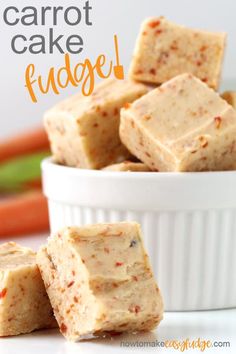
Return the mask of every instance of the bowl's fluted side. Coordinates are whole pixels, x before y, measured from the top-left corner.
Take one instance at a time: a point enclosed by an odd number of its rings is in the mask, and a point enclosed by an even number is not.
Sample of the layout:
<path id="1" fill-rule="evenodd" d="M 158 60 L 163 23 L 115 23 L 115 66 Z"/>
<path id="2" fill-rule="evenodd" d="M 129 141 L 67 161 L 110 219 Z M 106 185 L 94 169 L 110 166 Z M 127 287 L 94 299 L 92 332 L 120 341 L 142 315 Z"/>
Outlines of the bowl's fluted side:
<path id="1" fill-rule="evenodd" d="M 112 222 L 130 220 L 139 222 L 142 226 L 144 240 L 157 281 L 163 294 L 166 310 L 173 311 L 212 309 L 236 307 L 236 259 L 235 255 L 236 243 L 236 209 L 232 208 L 199 210 L 159 211 L 148 210 L 144 211 L 122 211 L 109 208 L 97 208 L 86 206 L 72 205 L 49 199 L 49 207 L 51 227 L 53 232 L 65 226 L 82 225 L 103 222 Z"/>

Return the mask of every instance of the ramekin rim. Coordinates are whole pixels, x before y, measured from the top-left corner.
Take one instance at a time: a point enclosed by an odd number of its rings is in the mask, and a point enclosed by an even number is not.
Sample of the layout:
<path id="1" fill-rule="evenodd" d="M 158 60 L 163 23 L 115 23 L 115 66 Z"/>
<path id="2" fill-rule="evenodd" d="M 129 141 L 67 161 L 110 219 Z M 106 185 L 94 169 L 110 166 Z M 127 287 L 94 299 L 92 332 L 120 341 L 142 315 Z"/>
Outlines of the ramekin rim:
<path id="1" fill-rule="evenodd" d="M 183 178 L 187 179 L 195 177 L 205 178 L 209 178 L 209 176 L 216 177 L 221 177 L 225 175 L 229 176 L 235 174 L 236 178 L 236 170 L 220 171 L 214 171 L 192 172 L 148 172 L 140 171 L 136 172 L 122 171 L 112 171 L 102 170 L 82 169 L 58 164 L 54 162 L 52 157 L 47 157 L 42 160 L 41 164 L 41 168 L 43 171 L 49 168 L 55 170 L 60 170 L 60 173 L 69 173 L 75 175 L 82 176 L 87 175 L 97 177 L 101 177 L 122 178 L 134 178 L 132 179 L 145 178 L 151 179 L 156 178 L 160 179 L 163 178 Z"/>

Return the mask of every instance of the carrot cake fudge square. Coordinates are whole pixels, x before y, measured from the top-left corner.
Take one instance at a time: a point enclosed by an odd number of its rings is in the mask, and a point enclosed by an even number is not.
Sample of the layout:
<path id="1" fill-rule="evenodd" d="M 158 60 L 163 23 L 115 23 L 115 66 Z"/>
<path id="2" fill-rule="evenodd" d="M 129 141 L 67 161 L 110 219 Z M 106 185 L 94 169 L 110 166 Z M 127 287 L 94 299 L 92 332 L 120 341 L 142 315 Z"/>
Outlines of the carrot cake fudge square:
<path id="1" fill-rule="evenodd" d="M 146 165 L 140 162 L 124 161 L 124 162 L 117 164 L 110 165 L 104 168 L 102 169 L 106 171 L 127 172 L 149 172 L 150 170 Z"/>
<path id="2" fill-rule="evenodd" d="M 219 84 L 226 40 L 226 33 L 217 33 L 187 28 L 173 23 L 162 17 L 148 19 L 143 23 L 141 29 L 137 42 L 130 70 L 130 77 L 135 80 L 145 82 L 161 84 L 178 75 L 187 72 L 191 73 L 208 84 L 212 88 L 217 89 Z"/>
<path id="3" fill-rule="evenodd" d="M 11 336 L 31 332 L 38 329 L 56 327 L 57 325 L 45 288 L 40 272 L 36 263 L 36 254 L 30 249 L 20 246 L 13 242 L 11 242 L 0 245 L 0 336 Z"/>
<path id="4" fill-rule="evenodd" d="M 85 337 L 106 332 L 133 332 L 154 329 L 162 319 L 163 307 L 161 295 L 153 276 L 148 257 L 142 243 L 140 226 L 134 222 L 124 222 L 111 224 L 100 224 L 88 226 L 67 228 L 50 237 L 47 244 L 38 252 L 38 262 L 56 318 L 62 334 L 69 340 L 76 341 Z"/>
<path id="5" fill-rule="evenodd" d="M 212 89 L 191 74 L 184 74 L 176 77 L 151 92 L 121 111 L 121 118 L 120 135 L 123 142 L 132 153 L 152 170 L 165 171 L 183 171 L 234 170 L 236 166 L 236 111 Z"/>
<path id="6" fill-rule="evenodd" d="M 95 169 L 99 169 L 111 164 L 123 161 L 131 156 L 129 152 L 121 142 L 119 136 L 120 110 L 125 104 L 133 101 L 139 98 L 150 90 L 147 86 L 130 81 L 107 79 L 96 87 L 92 95 L 87 97 L 80 94 L 71 97 L 55 106 L 45 114 L 45 127 L 48 134 L 51 145 L 51 149 L 56 162 L 70 166 L 82 168 Z"/>
<path id="7" fill-rule="evenodd" d="M 236 92 L 232 91 L 227 91 L 225 92 L 220 96 L 224 99 L 235 109 L 236 109 Z"/>

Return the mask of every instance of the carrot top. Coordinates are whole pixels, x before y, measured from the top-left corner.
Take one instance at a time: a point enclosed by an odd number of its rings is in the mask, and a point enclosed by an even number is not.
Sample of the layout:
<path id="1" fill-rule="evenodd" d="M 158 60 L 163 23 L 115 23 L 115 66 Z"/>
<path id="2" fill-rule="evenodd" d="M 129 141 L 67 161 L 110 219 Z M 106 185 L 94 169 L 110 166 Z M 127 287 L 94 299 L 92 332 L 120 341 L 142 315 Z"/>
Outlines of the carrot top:
<path id="1" fill-rule="evenodd" d="M 51 153 L 47 152 L 41 152 L 12 159 L 5 163 L 0 165 L 0 193 L 13 192 L 21 192 L 25 185 L 26 185 L 33 181 L 41 179 L 41 173 L 40 164 L 43 158 L 47 157 Z"/>

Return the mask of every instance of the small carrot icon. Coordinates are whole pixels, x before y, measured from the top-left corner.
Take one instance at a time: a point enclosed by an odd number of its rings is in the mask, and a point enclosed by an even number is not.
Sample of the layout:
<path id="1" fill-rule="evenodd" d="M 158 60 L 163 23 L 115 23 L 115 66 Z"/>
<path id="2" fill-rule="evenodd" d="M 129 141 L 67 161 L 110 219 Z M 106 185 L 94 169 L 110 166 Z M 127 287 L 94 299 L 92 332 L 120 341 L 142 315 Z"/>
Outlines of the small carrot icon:
<path id="1" fill-rule="evenodd" d="M 124 80 L 124 69 L 123 65 L 120 64 L 119 56 L 118 41 L 117 35 L 114 35 L 115 50 L 116 56 L 116 64 L 118 64 L 114 66 L 114 74 L 116 78 L 120 80 Z"/>

